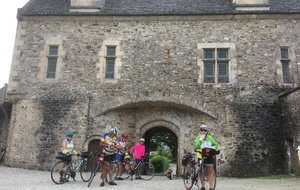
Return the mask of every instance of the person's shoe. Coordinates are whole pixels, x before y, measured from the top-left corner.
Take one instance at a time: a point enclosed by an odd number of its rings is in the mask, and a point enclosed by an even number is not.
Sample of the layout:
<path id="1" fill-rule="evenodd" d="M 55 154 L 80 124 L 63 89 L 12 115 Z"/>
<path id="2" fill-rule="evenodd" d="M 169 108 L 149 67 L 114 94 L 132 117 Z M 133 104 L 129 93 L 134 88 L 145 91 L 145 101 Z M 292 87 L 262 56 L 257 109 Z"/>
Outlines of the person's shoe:
<path id="1" fill-rule="evenodd" d="M 136 175 L 135 179 L 143 179 L 141 177 L 137 176 Z"/>
<path id="2" fill-rule="evenodd" d="M 205 190 L 205 187 L 201 187 L 201 190 Z"/>
<path id="3" fill-rule="evenodd" d="M 103 187 L 104 186 L 104 182 L 101 182 L 100 186 Z"/>
<path id="4" fill-rule="evenodd" d="M 209 190 L 213 190 L 213 188 L 209 188 Z"/>
<path id="5" fill-rule="evenodd" d="M 69 182 L 69 180 L 65 178 L 64 177 L 64 182 Z"/>
<path id="6" fill-rule="evenodd" d="M 125 180 L 121 177 L 118 177 L 115 179 L 120 180 Z"/>
<path id="7" fill-rule="evenodd" d="M 108 185 L 118 185 L 114 182 L 112 181 L 108 183 L 110 184 Z"/>

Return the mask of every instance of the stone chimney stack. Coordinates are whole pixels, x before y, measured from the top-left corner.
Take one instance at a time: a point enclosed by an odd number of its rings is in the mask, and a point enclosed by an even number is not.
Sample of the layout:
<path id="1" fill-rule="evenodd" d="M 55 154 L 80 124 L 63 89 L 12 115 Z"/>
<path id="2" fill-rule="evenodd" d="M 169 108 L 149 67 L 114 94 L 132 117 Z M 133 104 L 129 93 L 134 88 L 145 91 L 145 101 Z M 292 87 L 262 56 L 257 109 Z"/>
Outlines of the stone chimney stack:
<path id="1" fill-rule="evenodd" d="M 236 10 L 247 11 L 254 11 L 265 10 L 269 10 L 269 0 L 232 0 L 232 2 L 235 6 Z"/>

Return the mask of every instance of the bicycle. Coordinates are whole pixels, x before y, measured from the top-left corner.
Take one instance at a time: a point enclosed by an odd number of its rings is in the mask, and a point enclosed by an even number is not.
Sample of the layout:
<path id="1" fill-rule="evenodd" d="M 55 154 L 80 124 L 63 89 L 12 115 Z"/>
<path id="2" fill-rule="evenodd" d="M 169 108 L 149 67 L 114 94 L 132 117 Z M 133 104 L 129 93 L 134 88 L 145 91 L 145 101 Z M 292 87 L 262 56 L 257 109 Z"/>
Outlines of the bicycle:
<path id="1" fill-rule="evenodd" d="M 104 154 L 102 154 L 98 151 L 97 151 L 93 154 L 96 156 L 97 162 L 96 166 L 91 175 L 91 179 L 90 177 L 88 185 L 89 188 L 91 184 L 98 171 L 101 172 L 102 172 L 104 161 L 105 163 L 104 158 Z M 118 163 L 115 161 L 113 161 L 113 174 L 112 176 L 113 180 L 112 180 L 113 182 L 116 178 L 117 173 L 118 169 Z M 109 182 L 107 177 L 107 175 L 105 179 L 107 183 L 108 182 Z M 107 170 L 106 174 L 108 174 L 108 168 L 107 166 Z M 102 173 L 101 175 L 101 181 L 102 179 Z"/>
<path id="2" fill-rule="evenodd" d="M 73 181 L 75 181 L 76 172 L 79 170 L 81 179 L 85 182 L 89 181 L 91 177 L 92 168 L 91 167 L 87 162 L 87 158 L 91 158 L 92 152 L 82 152 L 82 154 L 78 156 L 77 160 L 70 161 L 73 159 L 71 159 L 72 155 L 68 156 L 62 153 L 55 157 L 60 160 L 52 167 L 51 173 L 51 177 L 52 181 L 56 184 L 62 184 L 68 181 L 69 177 L 73 178 Z M 63 164 L 64 166 L 65 167 L 61 168 Z M 64 178 L 66 179 L 64 181 L 63 177 Z"/>
<path id="3" fill-rule="evenodd" d="M 136 165 L 134 167 L 133 161 L 129 160 L 131 159 L 125 159 L 125 167 L 123 167 L 122 173 L 121 171 L 122 176 L 125 175 L 127 175 L 123 178 L 128 180 L 129 176 L 132 182 L 134 173 L 136 173 L 136 177 L 145 180 L 150 180 L 154 177 L 155 173 L 155 167 L 149 162 L 145 162 L 145 157 L 143 157 L 140 162 Z M 146 156 L 147 158 L 147 153 Z M 125 157 L 126 158 L 126 154 Z"/>
<path id="4" fill-rule="evenodd" d="M 187 190 L 190 190 L 193 186 L 195 184 L 199 190 L 201 189 L 201 182 L 203 179 L 205 189 L 207 190 L 211 188 L 215 190 L 216 186 L 216 175 L 214 170 L 211 166 L 204 164 L 204 160 L 203 159 L 199 159 L 196 163 L 195 158 L 194 158 L 196 154 L 187 153 L 182 160 L 182 164 L 185 166 L 184 169 L 182 177 L 183 179 L 184 185 Z M 211 155 L 209 156 L 213 156 L 220 153 L 220 151 L 216 151 L 213 149 L 208 149 L 211 150 Z M 212 179 L 210 180 L 209 176 L 209 172 L 211 172 L 211 175 Z M 199 183 L 199 178 L 201 178 L 201 179 Z M 196 151 L 194 152 L 198 152 L 200 151 Z"/>
<path id="5" fill-rule="evenodd" d="M 0 153 L 0 163 L 4 160 L 4 156 L 6 152 L 6 148 L 1 148 Z"/>

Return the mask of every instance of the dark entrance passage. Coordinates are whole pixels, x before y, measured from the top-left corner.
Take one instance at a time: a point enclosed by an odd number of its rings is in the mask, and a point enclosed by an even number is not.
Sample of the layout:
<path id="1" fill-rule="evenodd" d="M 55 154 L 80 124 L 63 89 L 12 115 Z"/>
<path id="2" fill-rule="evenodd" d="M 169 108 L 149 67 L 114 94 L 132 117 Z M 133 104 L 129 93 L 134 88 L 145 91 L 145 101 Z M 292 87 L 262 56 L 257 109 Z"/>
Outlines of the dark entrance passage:
<path id="1" fill-rule="evenodd" d="M 158 146 L 162 146 L 167 149 L 169 149 L 171 153 L 171 157 L 169 158 L 170 162 L 171 163 L 176 163 L 178 153 L 177 151 L 178 147 L 178 139 L 176 134 L 171 130 L 165 127 L 161 126 L 157 126 L 157 127 L 152 128 L 147 131 L 144 136 L 146 141 L 145 143 L 146 149 L 146 153 L 148 153 L 150 155 L 151 152 L 156 152 Z M 175 165 L 175 171 L 177 170 L 176 165 L 176 164 Z"/>

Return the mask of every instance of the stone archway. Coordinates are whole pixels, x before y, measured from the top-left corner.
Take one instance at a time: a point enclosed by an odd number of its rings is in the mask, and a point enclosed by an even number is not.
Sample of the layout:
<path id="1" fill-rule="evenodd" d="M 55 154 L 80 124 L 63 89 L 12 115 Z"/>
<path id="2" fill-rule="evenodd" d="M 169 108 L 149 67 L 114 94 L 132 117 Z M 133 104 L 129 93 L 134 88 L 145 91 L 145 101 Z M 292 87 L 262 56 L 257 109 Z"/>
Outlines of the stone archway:
<path id="1" fill-rule="evenodd" d="M 148 151 L 147 147 L 149 147 L 150 140 L 152 136 L 159 132 L 162 132 L 169 133 L 176 137 L 176 142 L 174 142 L 175 146 L 175 149 L 174 149 L 176 157 L 176 164 L 175 169 L 173 169 L 174 172 L 179 173 L 178 165 L 179 167 L 180 162 L 181 148 L 179 143 L 180 141 L 180 137 L 179 132 L 180 134 L 179 126 L 177 126 L 173 123 L 168 121 L 154 121 L 146 124 L 141 127 L 141 133 L 143 137 L 145 137 L 146 142 L 145 143 L 146 147 L 146 152 L 149 153 L 149 149 Z"/>

